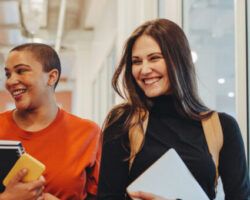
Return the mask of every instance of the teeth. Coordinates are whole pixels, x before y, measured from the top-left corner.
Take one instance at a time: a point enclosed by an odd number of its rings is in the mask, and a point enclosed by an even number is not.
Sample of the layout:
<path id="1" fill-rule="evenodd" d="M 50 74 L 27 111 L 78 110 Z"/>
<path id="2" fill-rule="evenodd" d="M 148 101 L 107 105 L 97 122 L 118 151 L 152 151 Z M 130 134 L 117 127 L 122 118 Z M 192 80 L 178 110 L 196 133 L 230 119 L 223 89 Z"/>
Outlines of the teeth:
<path id="1" fill-rule="evenodd" d="M 12 92 L 13 96 L 16 96 L 21 94 L 25 92 L 27 90 L 23 89 L 19 89 L 17 90 L 16 90 Z"/>
<path id="2" fill-rule="evenodd" d="M 144 79 L 144 83 L 147 84 L 152 84 L 158 81 L 160 78 L 151 78 L 149 79 Z"/>

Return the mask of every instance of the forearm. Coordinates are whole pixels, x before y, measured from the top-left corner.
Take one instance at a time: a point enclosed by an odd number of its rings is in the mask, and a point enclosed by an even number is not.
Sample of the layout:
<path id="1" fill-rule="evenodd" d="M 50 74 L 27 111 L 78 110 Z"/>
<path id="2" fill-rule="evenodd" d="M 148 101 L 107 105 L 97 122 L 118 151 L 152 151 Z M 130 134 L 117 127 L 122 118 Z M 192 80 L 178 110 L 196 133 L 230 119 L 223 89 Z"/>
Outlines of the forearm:
<path id="1" fill-rule="evenodd" d="M 4 192 L 2 193 L 0 193 L 0 200 L 8 200 L 9 199 L 6 193 Z"/>

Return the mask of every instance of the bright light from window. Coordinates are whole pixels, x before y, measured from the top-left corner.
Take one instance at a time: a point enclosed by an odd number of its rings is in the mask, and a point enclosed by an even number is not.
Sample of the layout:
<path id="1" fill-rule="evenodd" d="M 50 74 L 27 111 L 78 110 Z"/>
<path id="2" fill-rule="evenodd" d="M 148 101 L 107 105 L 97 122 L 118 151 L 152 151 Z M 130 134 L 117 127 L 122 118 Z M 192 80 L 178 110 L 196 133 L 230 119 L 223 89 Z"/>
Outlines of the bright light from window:
<path id="1" fill-rule="evenodd" d="M 198 56 L 196 52 L 195 51 L 191 51 L 191 52 L 193 63 L 196 63 L 198 59 Z"/>
<path id="2" fill-rule="evenodd" d="M 36 37 L 32 39 L 32 42 L 39 43 L 46 43 L 46 41 L 45 40 L 41 38 Z"/>
<path id="3" fill-rule="evenodd" d="M 235 96 L 234 92 L 229 92 L 228 95 L 228 97 L 233 98 Z"/>
<path id="4" fill-rule="evenodd" d="M 217 80 L 219 84 L 224 84 L 225 83 L 225 79 L 224 78 L 220 78 Z"/>

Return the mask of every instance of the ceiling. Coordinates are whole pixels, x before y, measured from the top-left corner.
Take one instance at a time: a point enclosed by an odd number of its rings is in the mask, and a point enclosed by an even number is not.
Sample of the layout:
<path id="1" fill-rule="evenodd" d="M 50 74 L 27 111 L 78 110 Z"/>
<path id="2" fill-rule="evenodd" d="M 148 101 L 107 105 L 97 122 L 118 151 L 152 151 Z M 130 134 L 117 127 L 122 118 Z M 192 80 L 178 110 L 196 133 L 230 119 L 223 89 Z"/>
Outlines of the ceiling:
<path id="1" fill-rule="evenodd" d="M 83 0 L 69 0 L 71 1 L 63 0 L 0 0 L 0 47 L 8 47 L 13 46 L 19 44 L 23 42 L 29 41 L 32 36 L 26 31 L 29 31 L 29 27 L 36 29 L 33 37 L 47 40 L 52 43 L 56 41 L 58 31 L 63 31 L 63 35 L 68 34 L 70 31 L 78 29 L 84 29 L 84 18 L 85 14 L 84 10 L 87 1 Z M 62 11 L 61 16 L 59 15 L 61 7 Z M 60 23 L 62 24 L 60 28 Z M 63 30 L 58 30 L 61 28 Z"/>
<path id="2" fill-rule="evenodd" d="M 72 46 L 77 42 L 78 34 L 84 31 L 90 32 L 92 30 L 91 23 L 89 23 L 85 20 L 88 13 L 91 0 L 17 0 L 0 0 L 0 64 L 2 66 L 7 53 L 11 48 L 22 43 L 29 42 L 40 42 L 49 44 L 55 48 L 59 52 L 63 63 L 65 59 L 66 64 L 72 68 L 72 65 L 67 58 L 67 51 L 72 57 Z M 63 79 L 67 79 L 67 75 L 73 70 L 65 68 L 63 75 L 62 73 Z M 0 73 L 0 90 L 4 77 L 4 73 Z"/>

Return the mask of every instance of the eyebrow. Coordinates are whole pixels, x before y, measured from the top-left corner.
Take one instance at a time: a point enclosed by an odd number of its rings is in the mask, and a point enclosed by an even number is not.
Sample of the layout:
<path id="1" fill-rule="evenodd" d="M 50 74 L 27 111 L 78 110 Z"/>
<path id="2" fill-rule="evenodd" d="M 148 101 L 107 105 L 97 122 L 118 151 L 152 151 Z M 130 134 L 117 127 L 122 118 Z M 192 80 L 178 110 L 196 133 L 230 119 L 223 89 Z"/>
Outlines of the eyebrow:
<path id="1" fill-rule="evenodd" d="M 148 55 L 149 57 L 153 55 L 162 55 L 162 53 L 160 52 L 156 52 L 152 53 Z"/>
<path id="2" fill-rule="evenodd" d="M 30 65 L 25 64 L 21 63 L 16 65 L 13 67 L 15 69 L 21 66 L 30 67 Z M 5 71 L 9 70 L 6 66 L 4 69 Z"/>
<path id="3" fill-rule="evenodd" d="M 152 52 L 154 53 L 150 53 L 150 54 L 146 56 L 149 57 L 155 55 L 161 55 L 162 57 L 162 53 L 160 52 Z M 132 56 L 132 58 L 139 58 L 141 56 Z"/>

